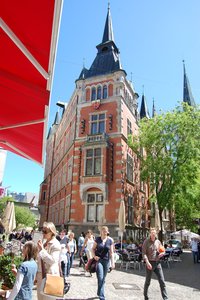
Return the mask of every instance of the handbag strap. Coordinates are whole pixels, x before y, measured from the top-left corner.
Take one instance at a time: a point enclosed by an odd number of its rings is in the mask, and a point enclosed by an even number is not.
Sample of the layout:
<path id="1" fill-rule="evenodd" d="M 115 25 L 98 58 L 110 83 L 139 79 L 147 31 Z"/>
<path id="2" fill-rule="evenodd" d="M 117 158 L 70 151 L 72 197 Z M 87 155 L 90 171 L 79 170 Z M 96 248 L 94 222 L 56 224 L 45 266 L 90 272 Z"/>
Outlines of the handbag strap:
<path id="1" fill-rule="evenodd" d="M 42 279 L 46 277 L 46 272 L 44 262 L 42 258 L 41 260 L 41 265 L 42 275 Z"/>

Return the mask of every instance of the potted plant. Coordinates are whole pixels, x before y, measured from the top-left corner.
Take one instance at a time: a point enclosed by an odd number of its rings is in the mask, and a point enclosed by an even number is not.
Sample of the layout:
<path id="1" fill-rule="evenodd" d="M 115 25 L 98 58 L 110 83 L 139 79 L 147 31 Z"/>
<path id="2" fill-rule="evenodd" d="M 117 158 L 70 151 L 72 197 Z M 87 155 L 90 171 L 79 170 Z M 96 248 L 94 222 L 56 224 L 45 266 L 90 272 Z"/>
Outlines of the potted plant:
<path id="1" fill-rule="evenodd" d="M 4 255 L 0 256 L 0 280 L 2 284 L 2 289 L 12 289 L 13 286 L 15 281 L 15 277 L 12 273 L 11 268 L 12 264 L 15 264 L 17 268 L 18 267 L 22 261 L 22 258 L 20 257 L 14 256 L 10 254 L 6 255 Z"/>

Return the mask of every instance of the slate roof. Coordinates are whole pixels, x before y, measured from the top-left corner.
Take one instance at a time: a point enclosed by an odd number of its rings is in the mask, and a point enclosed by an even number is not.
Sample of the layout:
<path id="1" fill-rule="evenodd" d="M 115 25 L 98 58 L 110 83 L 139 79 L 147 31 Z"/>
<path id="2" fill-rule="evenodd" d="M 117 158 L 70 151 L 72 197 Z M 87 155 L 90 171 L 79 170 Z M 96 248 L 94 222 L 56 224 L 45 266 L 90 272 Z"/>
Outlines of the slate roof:
<path id="1" fill-rule="evenodd" d="M 87 78 L 100 75 L 108 74 L 122 69 L 120 61 L 119 52 L 119 50 L 115 44 L 114 40 L 114 36 L 113 32 L 111 15 L 110 10 L 108 7 L 108 11 L 103 34 L 102 42 L 98 45 L 96 47 L 98 51 L 96 56 L 90 68 L 90 69 L 83 68 L 79 76 L 78 80 Z"/>

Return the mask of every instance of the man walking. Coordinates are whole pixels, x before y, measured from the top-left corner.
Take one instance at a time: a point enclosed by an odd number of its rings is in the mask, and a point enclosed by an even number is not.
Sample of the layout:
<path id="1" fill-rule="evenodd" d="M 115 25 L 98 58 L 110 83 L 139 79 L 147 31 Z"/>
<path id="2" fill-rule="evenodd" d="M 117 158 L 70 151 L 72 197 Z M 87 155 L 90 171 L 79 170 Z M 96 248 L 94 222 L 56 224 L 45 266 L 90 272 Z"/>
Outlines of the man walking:
<path id="1" fill-rule="evenodd" d="M 168 299 L 164 277 L 161 264 L 160 262 L 160 258 L 164 255 L 165 251 L 164 253 L 163 247 L 161 243 L 157 238 L 157 233 L 155 228 L 151 228 L 150 231 L 150 237 L 145 240 L 143 244 L 142 249 L 143 258 L 146 263 L 146 278 L 144 288 L 144 299 L 146 300 L 150 299 L 148 297 L 148 290 L 151 280 L 153 270 L 154 271 L 158 279 L 160 286 L 162 297 L 164 300 Z"/>

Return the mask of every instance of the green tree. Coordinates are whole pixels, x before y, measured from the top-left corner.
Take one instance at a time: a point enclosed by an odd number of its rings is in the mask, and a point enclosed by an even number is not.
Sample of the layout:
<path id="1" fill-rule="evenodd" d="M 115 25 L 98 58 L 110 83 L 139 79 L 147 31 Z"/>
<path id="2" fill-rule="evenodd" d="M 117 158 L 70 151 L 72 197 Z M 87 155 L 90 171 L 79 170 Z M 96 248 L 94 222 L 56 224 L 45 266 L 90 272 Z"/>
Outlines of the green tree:
<path id="1" fill-rule="evenodd" d="M 35 220 L 35 216 L 28 208 L 20 207 L 16 205 L 15 206 L 15 211 L 16 221 L 16 225 L 18 228 L 20 224 L 21 225 L 24 227 L 34 227 L 36 219 Z"/>
<path id="2" fill-rule="evenodd" d="M 181 224 L 180 216 L 186 214 L 187 218 L 191 218 L 192 210 L 194 203 L 194 198 L 191 194 L 192 187 L 196 186 L 197 182 L 200 158 L 200 108 L 188 106 L 186 103 L 181 106 L 177 106 L 174 111 L 160 114 L 151 119 L 142 119 L 139 124 L 139 134 L 136 136 L 129 136 L 129 145 L 136 153 L 140 159 L 141 179 L 149 182 L 152 198 L 157 202 L 162 225 L 162 213 L 164 209 L 175 210 Z"/>
<path id="3" fill-rule="evenodd" d="M 0 218 L 2 216 L 3 212 L 5 209 L 8 201 L 13 201 L 14 203 L 14 199 L 11 197 L 6 196 L 1 198 L 0 199 Z"/>

